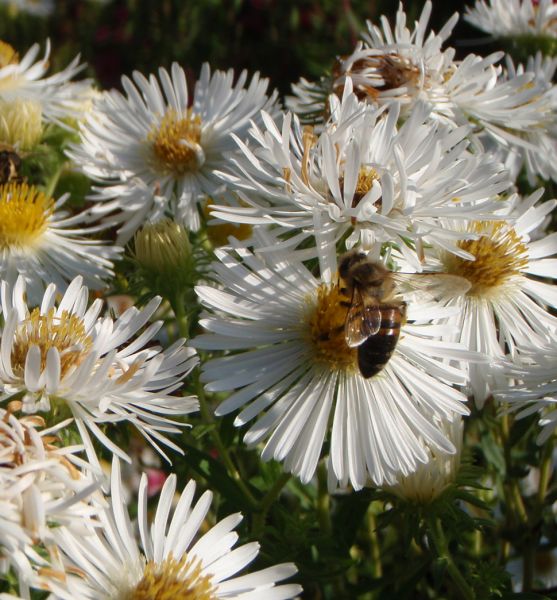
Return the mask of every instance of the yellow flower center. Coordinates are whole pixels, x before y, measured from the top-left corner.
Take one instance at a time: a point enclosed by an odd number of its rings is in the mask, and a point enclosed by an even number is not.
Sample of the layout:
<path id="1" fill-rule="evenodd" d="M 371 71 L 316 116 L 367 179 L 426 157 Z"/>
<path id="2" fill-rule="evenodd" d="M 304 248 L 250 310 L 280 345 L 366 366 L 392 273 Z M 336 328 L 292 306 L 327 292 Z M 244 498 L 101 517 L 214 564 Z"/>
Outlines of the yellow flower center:
<path id="1" fill-rule="evenodd" d="M 376 170 L 371 167 L 362 166 L 359 171 L 354 198 L 360 200 L 370 191 L 373 185 L 373 182 L 379 179 L 379 176 Z"/>
<path id="2" fill-rule="evenodd" d="M 367 166 L 362 166 L 359 171 L 355 189 L 351 204 L 352 209 L 353 208 L 357 207 L 360 202 L 363 198 L 372 188 L 374 182 L 380 179 L 379 175 L 374 168 Z M 381 197 L 374 204 L 378 209 L 381 205 Z M 339 183 L 342 190 L 344 186 L 344 179 L 342 176 Z M 356 219 L 353 217 L 353 224 L 355 224 Z"/>
<path id="3" fill-rule="evenodd" d="M 175 176 L 179 176 L 189 172 L 198 170 L 203 164 L 205 159 L 203 150 L 200 144 L 201 134 L 201 118 L 192 114 L 190 108 L 184 117 L 171 107 L 163 117 L 159 125 L 152 130 L 148 137 L 157 167 Z"/>
<path id="4" fill-rule="evenodd" d="M 487 221 L 485 222 L 476 222 L 471 226 L 471 231 L 481 235 L 480 239 L 460 241 L 459 247 L 476 256 L 474 261 L 466 260 L 452 255 L 445 260 L 445 266 L 448 273 L 464 277 L 470 282 L 472 287 L 468 292 L 468 296 L 481 297 L 489 296 L 497 288 L 515 276 L 520 275 L 522 269 L 528 265 L 528 249 L 514 229 L 507 224 L 500 222 Z"/>
<path id="5" fill-rule="evenodd" d="M 19 55 L 11 45 L 1 40 L 0 41 L 0 68 L 13 64 L 19 64 Z"/>
<path id="6" fill-rule="evenodd" d="M 357 367 L 357 350 L 348 346 L 345 339 L 344 326 L 350 301 L 341 291 L 338 285 L 328 285 L 322 284 L 317 291 L 317 297 L 315 301 L 312 300 L 312 308 L 308 320 L 309 339 L 314 349 L 316 362 L 322 364 L 331 370 L 342 370 L 355 371 Z"/>
<path id="7" fill-rule="evenodd" d="M 41 371 L 45 369 L 47 354 L 50 348 L 55 348 L 59 351 L 61 366 L 61 378 L 84 360 L 92 345 L 92 339 L 86 333 L 83 319 L 64 310 L 60 316 L 55 316 L 55 309 L 51 308 L 47 314 L 40 315 L 40 308 L 35 308 L 26 319 L 21 322 L 17 328 L 11 354 L 12 367 L 17 377 L 24 377 L 25 363 L 28 352 L 32 346 L 36 346 L 40 349 L 41 359 Z"/>
<path id="8" fill-rule="evenodd" d="M 47 228 L 48 222 L 54 211 L 54 200 L 32 186 L 22 183 L 12 183 L 0 186 L 0 249 L 20 248 L 32 246 Z"/>
<path id="9" fill-rule="evenodd" d="M 201 562 L 197 558 L 192 560 L 185 554 L 181 560 L 176 561 L 171 554 L 160 565 L 150 561 L 146 564 L 142 578 L 133 590 L 126 595 L 125 600 L 215 600 L 216 598 L 210 576 L 202 574 Z"/>

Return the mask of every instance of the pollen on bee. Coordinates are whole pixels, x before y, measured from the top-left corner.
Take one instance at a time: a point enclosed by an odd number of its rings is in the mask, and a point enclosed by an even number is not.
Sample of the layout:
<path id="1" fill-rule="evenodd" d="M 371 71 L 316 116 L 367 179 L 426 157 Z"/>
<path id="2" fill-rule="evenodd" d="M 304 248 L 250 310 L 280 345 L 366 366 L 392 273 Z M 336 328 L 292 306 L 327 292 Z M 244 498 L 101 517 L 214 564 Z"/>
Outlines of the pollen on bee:
<path id="1" fill-rule="evenodd" d="M 344 326 L 349 306 L 350 300 L 337 284 L 330 285 L 322 284 L 317 290 L 317 294 L 309 301 L 310 307 L 309 316 L 307 321 L 309 338 L 314 350 L 315 361 L 325 366 L 331 370 L 348 370 L 353 371 L 357 370 L 357 350 L 348 346 L 345 339 Z"/>

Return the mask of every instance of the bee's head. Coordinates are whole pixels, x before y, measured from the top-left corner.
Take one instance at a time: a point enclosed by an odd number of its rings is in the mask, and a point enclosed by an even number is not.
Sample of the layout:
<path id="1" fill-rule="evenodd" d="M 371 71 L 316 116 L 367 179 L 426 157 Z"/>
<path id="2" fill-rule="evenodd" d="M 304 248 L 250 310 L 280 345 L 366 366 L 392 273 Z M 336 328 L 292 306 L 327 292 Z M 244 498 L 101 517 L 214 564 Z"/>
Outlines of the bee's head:
<path id="1" fill-rule="evenodd" d="M 362 252 L 350 251 L 342 256 L 339 261 L 339 274 L 341 278 L 354 284 L 369 287 L 378 287 L 383 285 L 390 272 L 389 270 L 385 268 L 381 262 L 370 260 L 368 256 Z"/>
<path id="2" fill-rule="evenodd" d="M 340 276 L 344 279 L 348 279 L 353 271 L 354 267 L 367 261 L 367 257 L 366 254 L 353 250 L 348 252 L 347 252 L 340 257 L 338 265 L 338 271 Z"/>

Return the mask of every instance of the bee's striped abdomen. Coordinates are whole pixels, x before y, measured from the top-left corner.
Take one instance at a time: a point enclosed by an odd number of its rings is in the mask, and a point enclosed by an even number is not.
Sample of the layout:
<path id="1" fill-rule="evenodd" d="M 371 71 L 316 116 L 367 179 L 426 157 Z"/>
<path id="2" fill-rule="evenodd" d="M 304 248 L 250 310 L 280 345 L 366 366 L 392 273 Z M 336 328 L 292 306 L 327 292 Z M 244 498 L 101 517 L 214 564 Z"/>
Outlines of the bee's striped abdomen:
<path id="1" fill-rule="evenodd" d="M 381 318 L 380 329 L 376 334 L 371 336 L 358 347 L 358 365 L 361 373 L 364 378 L 369 378 L 381 371 L 384 367 L 394 352 L 400 333 L 401 326 L 403 319 L 403 304 L 385 304 L 381 306 Z"/>

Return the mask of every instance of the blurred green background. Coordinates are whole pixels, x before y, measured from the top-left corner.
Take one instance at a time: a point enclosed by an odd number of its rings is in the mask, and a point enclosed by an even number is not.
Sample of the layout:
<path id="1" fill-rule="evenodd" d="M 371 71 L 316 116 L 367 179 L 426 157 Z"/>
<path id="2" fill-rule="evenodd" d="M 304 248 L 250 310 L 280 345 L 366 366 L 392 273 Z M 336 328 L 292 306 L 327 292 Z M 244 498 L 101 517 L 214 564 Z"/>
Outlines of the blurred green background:
<path id="1" fill-rule="evenodd" d="M 13 7 L 0 6 L 0 38 L 14 46 L 21 54 L 36 41 L 43 45 L 48 37 L 53 45 L 52 68 L 62 68 L 79 52 L 88 66 L 88 75 L 95 77 L 103 88 L 119 87 L 120 77 L 137 69 L 145 73 L 152 72 L 160 66 L 168 67 L 175 60 L 185 67 L 190 77 L 195 79 L 203 62 L 208 61 L 213 68 L 230 68 L 260 71 L 284 94 L 289 91 L 291 83 L 301 76 L 314 80 L 330 68 L 336 55 L 350 53 L 367 18 L 376 22 L 382 13 L 393 19 L 399 2 L 391 0 L 189 0 L 115 0 L 109 1 L 59 0 L 54 2 L 54 12 L 48 17 L 38 17 L 14 11 Z M 470 52 L 485 54 L 493 49 L 485 35 L 460 20 L 451 40 L 460 55 Z M 437 32 L 454 11 L 463 13 L 466 3 L 460 1 L 436 0 L 430 24 Z M 409 19 L 413 20 L 419 16 L 425 0 L 412 0 L 404 3 Z"/>

